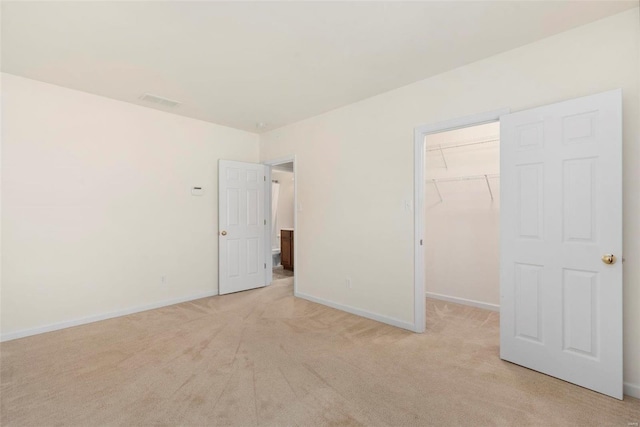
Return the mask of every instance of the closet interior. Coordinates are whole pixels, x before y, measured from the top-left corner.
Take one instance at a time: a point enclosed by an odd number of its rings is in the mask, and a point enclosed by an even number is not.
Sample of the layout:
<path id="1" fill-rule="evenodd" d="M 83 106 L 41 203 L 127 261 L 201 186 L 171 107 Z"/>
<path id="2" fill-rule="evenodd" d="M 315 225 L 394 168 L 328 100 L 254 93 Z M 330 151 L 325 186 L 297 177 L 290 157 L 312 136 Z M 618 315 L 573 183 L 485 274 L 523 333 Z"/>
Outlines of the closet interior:
<path id="1" fill-rule="evenodd" d="M 499 247 L 500 147 L 499 122 L 486 124 L 427 135 L 425 147 L 425 286 L 427 297 L 435 298 L 497 310 L 499 306 Z"/>

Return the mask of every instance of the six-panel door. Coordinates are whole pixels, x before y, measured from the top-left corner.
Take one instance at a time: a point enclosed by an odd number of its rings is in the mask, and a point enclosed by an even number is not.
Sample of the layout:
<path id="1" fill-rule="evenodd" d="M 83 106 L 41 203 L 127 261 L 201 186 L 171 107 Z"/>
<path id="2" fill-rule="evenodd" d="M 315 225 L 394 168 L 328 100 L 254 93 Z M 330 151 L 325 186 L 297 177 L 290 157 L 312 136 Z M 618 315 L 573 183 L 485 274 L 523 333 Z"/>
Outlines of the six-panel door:
<path id="1" fill-rule="evenodd" d="M 266 265 L 264 243 L 266 225 L 264 207 L 265 179 L 265 165 L 224 160 L 219 160 L 219 293 L 223 294 L 256 288 L 266 284 Z"/>
<path id="2" fill-rule="evenodd" d="M 622 398 L 622 233 L 621 92 L 617 90 L 507 115 L 501 119 L 501 358 L 618 398 Z M 617 254 L 618 263 L 607 264 L 602 261 L 603 254 Z"/>

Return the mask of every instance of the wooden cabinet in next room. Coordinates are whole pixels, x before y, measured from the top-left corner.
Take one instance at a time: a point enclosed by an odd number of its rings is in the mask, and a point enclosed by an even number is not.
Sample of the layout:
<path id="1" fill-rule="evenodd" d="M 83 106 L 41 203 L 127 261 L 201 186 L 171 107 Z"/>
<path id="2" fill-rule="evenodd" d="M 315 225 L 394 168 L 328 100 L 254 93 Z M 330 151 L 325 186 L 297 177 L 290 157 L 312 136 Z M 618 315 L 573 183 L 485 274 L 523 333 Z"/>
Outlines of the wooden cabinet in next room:
<path id="1" fill-rule="evenodd" d="M 294 271 L 294 233 L 293 229 L 281 229 L 281 263 L 284 269 Z"/>

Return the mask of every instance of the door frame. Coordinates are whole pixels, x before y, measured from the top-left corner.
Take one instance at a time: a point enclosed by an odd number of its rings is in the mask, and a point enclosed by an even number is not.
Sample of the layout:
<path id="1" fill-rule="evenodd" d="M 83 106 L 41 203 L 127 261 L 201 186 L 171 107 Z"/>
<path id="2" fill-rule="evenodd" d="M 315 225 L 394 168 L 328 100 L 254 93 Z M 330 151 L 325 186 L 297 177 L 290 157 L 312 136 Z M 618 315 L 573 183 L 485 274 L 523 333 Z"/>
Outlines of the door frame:
<path id="1" fill-rule="evenodd" d="M 271 167 L 287 163 L 293 163 L 294 185 L 294 248 L 293 259 L 298 261 L 298 227 L 297 214 L 298 210 L 297 181 L 297 164 L 295 154 L 291 154 L 269 160 L 265 160 L 261 162 L 268 167 L 265 185 L 265 212 L 268 226 L 265 231 L 265 250 L 268 255 L 272 252 L 271 229 L 271 205 L 272 201 L 271 184 Z M 296 265 L 293 278 L 293 284 L 294 296 L 297 291 L 297 271 L 299 271 L 299 266 Z M 272 273 L 273 266 L 267 270 L 266 276 L 267 286 L 271 284 L 273 278 Z"/>
<path id="2" fill-rule="evenodd" d="M 427 135 L 499 121 L 500 116 L 511 113 L 509 108 L 501 109 L 419 126 L 414 129 L 414 253 L 414 332 L 423 333 L 426 327 L 426 320 L 425 261 L 425 252 L 423 243 L 425 226 L 425 166 L 424 153 Z"/>

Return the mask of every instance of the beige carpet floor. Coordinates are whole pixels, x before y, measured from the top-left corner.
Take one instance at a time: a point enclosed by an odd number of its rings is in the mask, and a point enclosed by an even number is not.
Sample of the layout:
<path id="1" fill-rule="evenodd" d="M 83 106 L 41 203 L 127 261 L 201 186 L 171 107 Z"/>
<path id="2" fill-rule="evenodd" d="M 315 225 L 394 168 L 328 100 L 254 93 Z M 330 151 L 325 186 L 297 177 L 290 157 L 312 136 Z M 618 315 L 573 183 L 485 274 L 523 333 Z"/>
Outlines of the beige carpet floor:
<path id="1" fill-rule="evenodd" d="M 348 425 L 395 426 L 492 426 L 629 426 L 640 421 L 640 400 L 629 398 L 619 401 L 498 359 L 498 314 L 488 311 L 431 300 L 427 303 L 428 332 L 418 335 L 293 297 L 291 279 L 284 279 L 267 288 L 219 297 L 214 297 L 9 342 L 0 345 L 1 426 L 193 425 L 282 426 Z"/>

